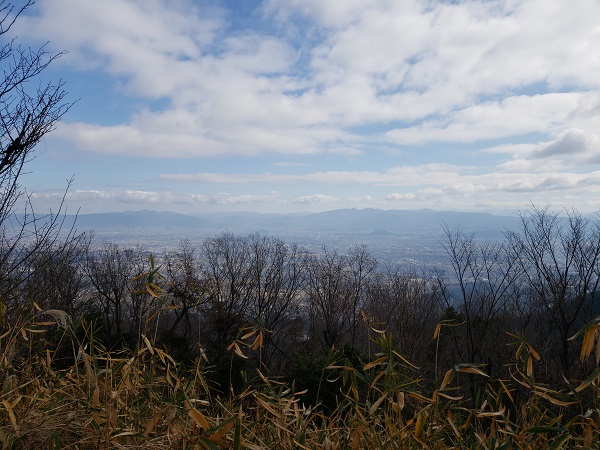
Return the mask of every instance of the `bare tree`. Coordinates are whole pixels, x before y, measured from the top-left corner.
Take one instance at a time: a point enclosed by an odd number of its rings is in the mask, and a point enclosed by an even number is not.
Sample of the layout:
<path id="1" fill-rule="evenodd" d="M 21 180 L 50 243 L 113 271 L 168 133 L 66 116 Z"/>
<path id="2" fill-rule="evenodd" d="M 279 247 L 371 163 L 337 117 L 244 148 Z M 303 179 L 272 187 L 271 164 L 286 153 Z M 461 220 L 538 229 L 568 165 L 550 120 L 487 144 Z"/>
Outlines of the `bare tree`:
<path id="1" fill-rule="evenodd" d="M 354 320 L 354 314 L 352 310 L 354 294 L 347 269 L 348 265 L 346 256 L 323 247 L 321 254 L 310 254 L 306 256 L 305 268 L 307 280 L 306 287 L 309 315 L 312 333 L 318 336 L 325 348 L 330 348 L 347 342 Z"/>
<path id="2" fill-rule="evenodd" d="M 392 335 L 402 354 L 421 367 L 430 362 L 432 358 L 428 352 L 431 348 L 431 337 L 440 316 L 440 312 L 437 297 L 438 285 L 434 277 L 412 271 L 404 271 L 400 269 L 395 269 L 375 274 L 368 283 L 366 291 L 365 312 L 376 328 L 384 329 Z"/>
<path id="3" fill-rule="evenodd" d="M 16 40 L 8 38 L 9 32 L 20 15 L 33 4 L 32 0 L 15 4 L 0 0 L 0 65 L 2 72 L 0 79 L 0 283 L 1 291 L 0 310 L 5 309 L 6 303 L 33 272 L 33 257 L 38 250 L 50 248 L 59 242 L 59 234 L 65 219 L 58 217 L 63 205 L 55 214 L 40 216 L 33 213 L 28 196 L 24 198 L 25 214 L 15 214 L 16 203 L 23 197 L 24 191 L 18 182 L 25 165 L 32 158 L 35 147 L 46 134 L 53 130 L 57 123 L 72 105 L 65 101 L 66 92 L 62 81 L 46 83 L 41 82 L 40 75 L 60 54 L 50 54 L 43 46 L 36 50 L 18 45 Z M 68 241 L 73 239 L 73 227 L 64 239 Z M 35 267 L 42 267 L 38 256 Z M 0 322 L 4 317 L 4 313 L 0 313 Z"/>
<path id="4" fill-rule="evenodd" d="M 18 181 L 26 162 L 31 159 L 34 148 L 44 136 L 52 130 L 67 111 L 71 105 L 65 102 L 66 92 L 63 88 L 65 84 L 60 80 L 55 83 L 40 84 L 39 76 L 61 53 L 51 54 L 43 47 L 35 50 L 17 45 L 15 39 L 11 39 L 0 46 L 0 61 L 3 71 L 3 76 L 0 80 L 0 225 L 9 217 L 21 193 Z M 20 6 L 1 0 L 0 5 L 0 38 L 4 39 L 18 17 L 27 8 L 33 4 L 31 0 Z"/>
<path id="5" fill-rule="evenodd" d="M 508 232 L 507 237 L 513 253 L 521 268 L 526 282 L 531 294 L 530 300 L 540 313 L 537 318 L 545 320 L 549 326 L 545 328 L 543 339 L 552 348 L 560 348 L 558 353 L 561 369 L 565 375 L 570 374 L 575 353 L 569 338 L 583 322 L 591 318 L 593 303 L 600 280 L 599 276 L 600 250 L 600 226 L 597 220 L 591 221 L 575 211 L 566 211 L 564 216 L 549 211 L 548 207 L 539 209 L 534 207 L 532 211 L 520 212 L 521 224 L 520 232 Z"/>
<path id="6" fill-rule="evenodd" d="M 520 290 L 520 276 L 523 269 L 518 265 L 516 257 L 504 244 L 497 242 L 476 242 L 474 236 L 466 234 L 459 228 L 452 229 L 444 225 L 446 237 L 444 248 L 449 256 L 452 269 L 452 278 L 448 283 L 440 283 L 439 295 L 445 308 L 456 310 L 464 324 L 459 327 L 452 327 L 456 353 L 464 362 L 481 362 L 485 355 L 488 364 L 494 355 L 492 349 L 498 348 L 498 339 L 503 339 L 509 312 L 513 312 L 514 306 L 519 304 L 522 294 Z M 458 288 L 454 292 L 449 288 L 454 285 Z"/>
<path id="7" fill-rule="evenodd" d="M 139 329 L 139 322 L 145 313 L 138 309 L 144 305 L 138 305 L 137 311 L 132 301 L 132 293 L 140 288 L 133 283 L 134 278 L 144 272 L 143 260 L 139 252 L 133 249 L 123 249 L 116 244 L 105 244 L 101 249 L 88 249 L 86 257 L 86 273 L 90 282 L 93 287 L 96 299 L 101 308 L 109 337 L 120 340 L 126 332 L 131 332 Z M 128 311 L 130 313 L 127 322 L 126 321 Z"/>
<path id="8" fill-rule="evenodd" d="M 377 260 L 368 251 L 366 245 L 362 244 L 351 248 L 348 255 L 348 268 L 350 280 L 352 287 L 351 312 L 352 310 L 351 341 L 352 345 L 357 345 L 357 334 L 359 329 L 360 317 L 360 312 L 364 302 L 365 292 L 370 278 L 373 274 L 377 266 Z"/>
<path id="9" fill-rule="evenodd" d="M 254 322 L 264 331 L 263 363 L 270 366 L 276 353 L 286 355 L 290 346 L 294 344 L 291 331 L 291 324 L 299 316 L 298 303 L 300 292 L 303 286 L 302 269 L 302 253 L 296 245 L 288 246 L 280 238 L 251 235 L 248 239 L 248 249 L 250 253 L 251 265 L 249 282 L 252 290 L 250 308 L 248 314 L 248 323 Z"/>
<path id="10" fill-rule="evenodd" d="M 216 237 L 205 240 L 202 246 L 202 277 L 205 281 L 207 288 L 207 301 L 204 312 L 203 332 L 200 337 L 202 344 L 207 346 L 207 351 L 213 362 L 218 365 L 226 356 L 226 347 L 235 339 L 238 332 L 246 323 L 247 315 L 250 305 L 251 292 L 249 279 L 251 275 L 251 260 L 247 239 L 226 232 Z"/>
<path id="11" fill-rule="evenodd" d="M 188 238 L 180 242 L 178 249 L 165 255 L 166 276 L 169 282 L 167 289 L 167 300 L 172 308 L 169 313 L 175 318 L 169 322 L 168 327 L 164 334 L 171 340 L 177 335 L 183 339 L 187 344 L 196 333 L 198 326 L 191 314 L 202 306 L 206 300 L 207 289 L 203 280 L 200 275 L 200 270 L 196 249 Z"/>

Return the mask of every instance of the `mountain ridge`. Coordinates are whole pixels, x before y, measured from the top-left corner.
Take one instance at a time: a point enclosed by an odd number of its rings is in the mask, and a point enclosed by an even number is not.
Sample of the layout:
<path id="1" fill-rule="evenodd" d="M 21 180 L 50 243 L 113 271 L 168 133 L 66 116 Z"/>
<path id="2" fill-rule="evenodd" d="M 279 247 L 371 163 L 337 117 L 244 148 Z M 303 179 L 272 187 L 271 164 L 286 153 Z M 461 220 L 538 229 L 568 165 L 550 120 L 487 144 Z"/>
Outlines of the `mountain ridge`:
<path id="1" fill-rule="evenodd" d="M 305 231 L 366 234 L 425 233 L 442 233 L 444 225 L 452 228 L 459 227 L 466 232 L 484 235 L 500 235 L 504 229 L 511 229 L 517 227 L 520 219 L 516 216 L 508 216 L 477 212 L 440 211 L 430 209 L 412 210 L 387 210 L 371 208 L 359 209 L 348 208 L 315 213 L 296 214 L 258 213 L 244 212 L 185 214 L 168 211 L 159 211 L 147 210 L 81 214 L 77 216 L 76 225 L 78 229 L 92 229 L 123 228 L 127 229 L 144 228 L 148 229 L 165 228 L 173 228 L 207 230 L 228 230 L 234 232 L 250 232 Z"/>

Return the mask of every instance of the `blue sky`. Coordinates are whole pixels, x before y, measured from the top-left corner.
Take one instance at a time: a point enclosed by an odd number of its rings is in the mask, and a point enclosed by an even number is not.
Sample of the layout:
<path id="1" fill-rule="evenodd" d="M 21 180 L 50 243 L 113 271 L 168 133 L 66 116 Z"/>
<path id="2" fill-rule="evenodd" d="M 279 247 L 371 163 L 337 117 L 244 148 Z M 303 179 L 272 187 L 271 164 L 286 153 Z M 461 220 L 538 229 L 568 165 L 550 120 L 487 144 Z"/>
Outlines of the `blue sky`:
<path id="1" fill-rule="evenodd" d="M 11 31 L 22 42 L 36 47 L 49 40 L 48 50 L 69 52 L 48 68 L 45 77 L 64 79 L 71 100 L 79 99 L 56 129 L 42 142 L 23 182 L 39 208 L 55 208 L 69 178 L 75 177 L 67 197 L 69 210 L 80 208 L 82 213 L 143 209 L 168 210 L 191 213 L 217 211 L 306 212 L 346 208 L 471 210 L 512 212 L 532 204 L 592 211 L 600 210 L 600 4 L 597 0 L 397 1 L 349 0 L 200 0 L 37 0 Z"/>

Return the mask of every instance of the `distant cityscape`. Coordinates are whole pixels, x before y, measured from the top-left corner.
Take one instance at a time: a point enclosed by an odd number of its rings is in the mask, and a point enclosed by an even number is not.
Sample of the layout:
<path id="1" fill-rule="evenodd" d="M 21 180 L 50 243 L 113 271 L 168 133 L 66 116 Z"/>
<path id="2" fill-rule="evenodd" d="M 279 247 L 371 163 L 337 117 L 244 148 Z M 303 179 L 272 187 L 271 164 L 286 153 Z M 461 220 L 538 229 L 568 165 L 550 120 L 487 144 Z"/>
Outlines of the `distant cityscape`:
<path id="1" fill-rule="evenodd" d="M 193 215 L 143 210 L 114 213 L 88 214 L 78 216 L 75 225 L 79 232 L 92 232 L 96 246 L 108 242 L 131 246 L 139 246 L 150 251 L 161 253 L 175 249 L 183 239 L 188 239 L 194 244 L 200 244 L 203 240 L 227 232 L 239 235 L 257 234 L 275 236 L 290 244 L 296 244 L 312 252 L 319 252 L 325 247 L 343 252 L 356 245 L 365 245 L 381 266 L 400 267 L 430 270 L 447 270 L 448 259 L 443 247 L 445 226 L 453 229 L 457 227 L 481 240 L 496 240 L 503 237 L 502 230 L 518 228 L 519 218 L 515 216 L 502 216 L 480 213 L 445 212 L 429 210 L 410 210 L 345 209 L 304 215 L 245 213 L 224 213 Z M 69 217 L 67 222 L 73 221 L 75 217 Z"/>

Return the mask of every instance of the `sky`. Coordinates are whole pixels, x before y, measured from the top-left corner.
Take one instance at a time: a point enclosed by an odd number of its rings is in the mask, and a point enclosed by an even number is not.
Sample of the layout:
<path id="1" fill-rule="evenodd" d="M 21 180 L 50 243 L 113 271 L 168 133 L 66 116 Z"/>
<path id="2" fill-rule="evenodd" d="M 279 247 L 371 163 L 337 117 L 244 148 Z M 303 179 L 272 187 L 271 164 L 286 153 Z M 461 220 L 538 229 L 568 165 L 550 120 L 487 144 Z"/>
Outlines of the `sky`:
<path id="1" fill-rule="evenodd" d="M 74 104 L 54 131 L 42 140 L 22 182 L 39 209 L 56 209 L 71 178 L 66 205 L 83 213 L 148 209 L 189 213 L 236 211 L 303 213 L 346 208 L 423 209 L 499 212 L 513 212 L 532 205 L 591 212 L 600 210 L 600 8 L 599 0 L 263 0 L 36 0 L 10 31 L 20 44 L 67 52 L 44 72 L 45 80 L 63 80 Z"/>

